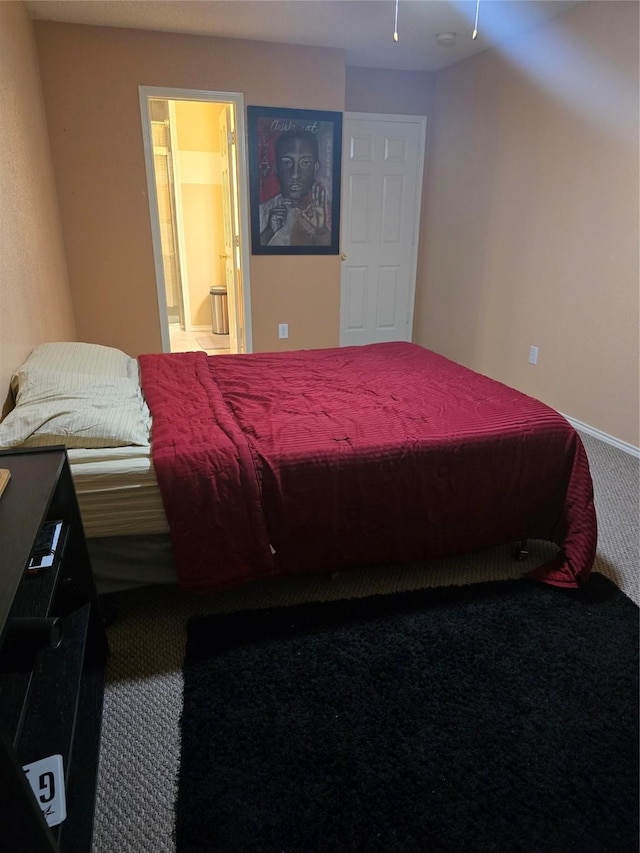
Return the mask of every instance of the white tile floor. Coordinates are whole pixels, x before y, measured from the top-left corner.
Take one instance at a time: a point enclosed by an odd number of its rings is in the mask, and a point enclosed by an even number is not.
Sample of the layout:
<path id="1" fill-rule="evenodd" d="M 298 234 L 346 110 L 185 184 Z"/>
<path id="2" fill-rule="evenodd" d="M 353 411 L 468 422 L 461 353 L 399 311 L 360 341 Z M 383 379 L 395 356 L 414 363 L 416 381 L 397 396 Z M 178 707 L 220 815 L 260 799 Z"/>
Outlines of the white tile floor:
<path id="1" fill-rule="evenodd" d="M 196 351 L 200 350 L 205 352 L 209 355 L 216 355 L 229 353 L 229 335 L 220 335 L 205 331 L 197 331 L 187 332 L 176 326 L 170 326 L 170 336 L 171 352 L 183 352 Z"/>

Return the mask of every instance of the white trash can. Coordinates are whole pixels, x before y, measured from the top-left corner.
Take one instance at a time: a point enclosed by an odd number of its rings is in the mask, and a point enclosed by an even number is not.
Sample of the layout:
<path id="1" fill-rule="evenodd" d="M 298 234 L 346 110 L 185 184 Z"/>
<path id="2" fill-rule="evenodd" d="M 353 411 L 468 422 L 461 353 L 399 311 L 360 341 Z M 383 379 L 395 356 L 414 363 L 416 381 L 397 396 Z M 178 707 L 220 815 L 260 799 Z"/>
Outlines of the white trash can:
<path id="1" fill-rule="evenodd" d="M 213 286 L 210 288 L 212 319 L 212 330 L 214 334 L 229 334 L 228 304 L 227 289 L 223 286 Z"/>

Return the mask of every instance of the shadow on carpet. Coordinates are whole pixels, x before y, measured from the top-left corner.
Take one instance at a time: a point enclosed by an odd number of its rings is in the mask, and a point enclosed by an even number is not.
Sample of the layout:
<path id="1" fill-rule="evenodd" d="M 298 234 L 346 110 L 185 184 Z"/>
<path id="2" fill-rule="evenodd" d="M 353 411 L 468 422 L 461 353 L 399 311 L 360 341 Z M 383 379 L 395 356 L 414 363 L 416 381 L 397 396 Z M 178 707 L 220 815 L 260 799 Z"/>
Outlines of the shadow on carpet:
<path id="1" fill-rule="evenodd" d="M 192 618 L 188 624 L 176 832 L 177 852 L 306 853 L 313 851 L 486 851 L 538 853 L 609 851 L 629 853 L 638 849 L 638 608 L 604 577 L 595 573 L 581 591 L 568 591 L 519 580 Z"/>

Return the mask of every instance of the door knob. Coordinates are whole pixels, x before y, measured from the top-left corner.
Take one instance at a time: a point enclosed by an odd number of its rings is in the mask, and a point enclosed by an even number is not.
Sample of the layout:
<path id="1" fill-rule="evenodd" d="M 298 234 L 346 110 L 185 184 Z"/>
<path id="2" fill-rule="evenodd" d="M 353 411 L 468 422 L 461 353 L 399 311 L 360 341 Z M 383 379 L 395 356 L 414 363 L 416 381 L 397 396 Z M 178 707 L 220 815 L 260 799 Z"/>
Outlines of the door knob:
<path id="1" fill-rule="evenodd" d="M 219 257 L 221 259 L 227 259 L 228 255 L 224 254 L 220 254 Z"/>
<path id="2" fill-rule="evenodd" d="M 347 256 L 347 255 L 343 253 L 342 255 L 341 253 L 341 259 L 342 261 L 346 260 Z"/>

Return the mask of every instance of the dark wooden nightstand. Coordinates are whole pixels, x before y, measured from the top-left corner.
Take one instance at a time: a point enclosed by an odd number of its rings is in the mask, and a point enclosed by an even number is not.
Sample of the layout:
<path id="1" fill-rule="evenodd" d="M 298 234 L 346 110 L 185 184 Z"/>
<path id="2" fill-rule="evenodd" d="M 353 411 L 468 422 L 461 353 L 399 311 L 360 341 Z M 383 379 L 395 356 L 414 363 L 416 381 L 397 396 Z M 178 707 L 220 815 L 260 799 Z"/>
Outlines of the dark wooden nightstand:
<path id="1" fill-rule="evenodd" d="M 0 452 L 0 468 L 10 469 L 11 478 L 0 500 L 0 791 L 0 848 L 31 853 L 42 851 L 90 851 L 99 749 L 105 669 L 108 646 L 66 452 L 63 447 Z M 62 755 L 67 817 L 59 824 L 49 828 L 22 767 L 53 755 Z M 27 572 L 36 538 L 43 524 L 54 519 L 63 522 L 52 565 L 32 575 Z"/>

